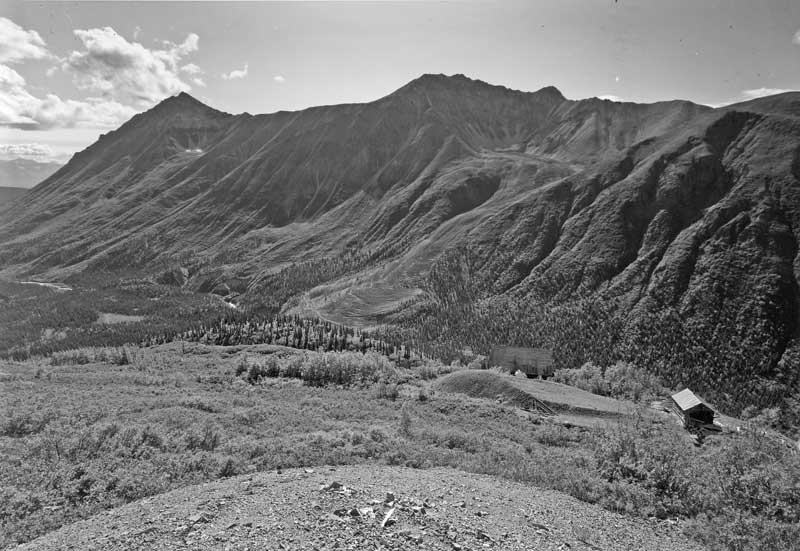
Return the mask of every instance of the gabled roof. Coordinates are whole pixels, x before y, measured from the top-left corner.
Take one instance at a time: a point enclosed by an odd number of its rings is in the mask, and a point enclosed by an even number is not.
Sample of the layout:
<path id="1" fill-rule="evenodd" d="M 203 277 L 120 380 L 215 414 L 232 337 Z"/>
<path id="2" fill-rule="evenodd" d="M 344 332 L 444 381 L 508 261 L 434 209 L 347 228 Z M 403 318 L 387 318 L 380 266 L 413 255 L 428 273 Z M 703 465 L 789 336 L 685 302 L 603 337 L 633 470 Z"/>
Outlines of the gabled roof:
<path id="1" fill-rule="evenodd" d="M 671 396 L 672 400 L 685 412 L 698 406 L 702 406 L 712 411 L 714 410 L 694 394 L 691 390 L 687 388 Z"/>

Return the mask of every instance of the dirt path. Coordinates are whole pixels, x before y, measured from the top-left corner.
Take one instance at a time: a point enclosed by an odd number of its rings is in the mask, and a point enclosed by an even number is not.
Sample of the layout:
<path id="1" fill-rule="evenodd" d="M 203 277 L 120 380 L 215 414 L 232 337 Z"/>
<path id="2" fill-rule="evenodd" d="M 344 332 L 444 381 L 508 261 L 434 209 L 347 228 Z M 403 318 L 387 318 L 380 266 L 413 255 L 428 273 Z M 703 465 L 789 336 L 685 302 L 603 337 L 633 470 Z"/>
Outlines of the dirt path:
<path id="1" fill-rule="evenodd" d="M 31 281 L 21 281 L 18 283 L 25 285 L 35 285 L 49 288 L 59 292 L 64 292 L 73 290 L 72 288 L 62 283 L 43 282 Z"/>
<path id="2" fill-rule="evenodd" d="M 636 410 L 635 404 L 631 402 L 594 394 L 578 388 L 557 382 L 519 377 L 510 377 L 513 385 L 523 391 L 527 392 L 555 408 L 570 413 L 601 416 L 606 415 L 610 416 L 629 415 Z"/>
<path id="3" fill-rule="evenodd" d="M 675 524 L 624 517 L 553 491 L 543 490 L 505 480 L 448 469 L 417 470 L 395 467 L 362 465 L 305 469 L 247 475 L 174 491 L 140 501 L 67 526 L 18 548 L 28 550 L 198 549 L 203 550 L 288 549 L 328 550 L 333 549 L 403 550 L 407 549 L 458 550 L 490 549 L 551 551 L 558 550 L 687 550 L 703 549 L 685 538 Z"/>

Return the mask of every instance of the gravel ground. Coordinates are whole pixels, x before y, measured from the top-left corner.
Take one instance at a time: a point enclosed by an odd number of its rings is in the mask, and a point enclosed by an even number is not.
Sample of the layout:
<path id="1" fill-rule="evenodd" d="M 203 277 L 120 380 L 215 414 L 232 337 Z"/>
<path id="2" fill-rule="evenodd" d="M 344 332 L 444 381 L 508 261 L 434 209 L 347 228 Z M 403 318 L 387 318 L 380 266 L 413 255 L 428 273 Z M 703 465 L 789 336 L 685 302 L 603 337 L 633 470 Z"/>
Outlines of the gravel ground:
<path id="1" fill-rule="evenodd" d="M 685 538 L 675 523 L 624 517 L 554 491 L 540 489 L 492 477 L 439 468 L 427 470 L 367 465 L 290 470 L 237 477 L 202 485 L 183 488 L 121 507 L 60 529 L 17 548 L 26 550 L 211 549 L 217 550 L 280 549 L 326 550 L 331 549 L 404 550 L 409 549 L 456 550 L 496 549 L 511 550 L 690 550 L 703 548 Z"/>

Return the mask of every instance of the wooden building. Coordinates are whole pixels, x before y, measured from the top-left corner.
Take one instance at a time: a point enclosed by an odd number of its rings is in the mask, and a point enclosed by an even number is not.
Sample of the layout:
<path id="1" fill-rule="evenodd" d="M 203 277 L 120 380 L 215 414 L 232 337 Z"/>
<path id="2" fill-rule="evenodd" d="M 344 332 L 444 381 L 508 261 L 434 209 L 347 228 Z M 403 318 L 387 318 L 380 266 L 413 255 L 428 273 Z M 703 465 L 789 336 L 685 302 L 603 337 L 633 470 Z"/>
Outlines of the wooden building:
<path id="1" fill-rule="evenodd" d="M 685 428 L 702 427 L 713 424 L 715 415 L 715 411 L 707 404 L 690 390 L 686 389 L 672 395 L 670 399 L 670 407 L 675 414 L 681 419 Z"/>
<path id="2" fill-rule="evenodd" d="M 498 367 L 509 370 L 512 374 L 520 369 L 530 378 L 540 377 L 546 379 L 554 374 L 554 363 L 551 351 L 547 349 L 504 346 L 496 346 L 492 350 L 488 360 L 488 367 Z"/>

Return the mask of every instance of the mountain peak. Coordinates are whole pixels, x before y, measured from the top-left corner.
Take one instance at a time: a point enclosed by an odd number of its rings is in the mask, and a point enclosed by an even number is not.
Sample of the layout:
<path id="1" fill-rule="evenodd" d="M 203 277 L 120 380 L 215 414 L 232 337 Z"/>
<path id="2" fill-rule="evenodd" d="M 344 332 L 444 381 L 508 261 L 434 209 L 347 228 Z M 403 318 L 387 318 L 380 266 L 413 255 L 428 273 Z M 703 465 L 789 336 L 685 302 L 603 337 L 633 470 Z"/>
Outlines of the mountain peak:
<path id="1" fill-rule="evenodd" d="M 472 79 L 462 74 L 456 74 L 452 75 L 440 74 L 426 73 L 411 81 L 399 90 L 433 89 L 461 87 L 478 84 L 487 84 L 481 81 Z"/>
<path id="2" fill-rule="evenodd" d="M 525 92 L 500 85 L 491 84 L 481 80 L 468 77 L 463 74 L 456 74 L 450 75 L 426 73 L 413 80 L 398 90 L 398 92 L 404 92 L 424 90 L 428 91 L 464 91 L 494 90 L 500 92 L 520 94 L 536 94 L 557 102 L 567 100 L 555 86 L 547 86 L 535 92 Z"/>
<path id="3" fill-rule="evenodd" d="M 539 95 L 544 95 L 550 97 L 554 99 L 562 100 L 566 100 L 566 99 L 558 88 L 554 86 L 550 85 L 542 88 L 534 92 Z"/>
<path id="4" fill-rule="evenodd" d="M 183 90 L 180 93 L 166 98 L 156 105 L 156 107 L 163 105 L 177 106 L 184 107 L 201 106 L 207 109 L 213 109 Z"/>

